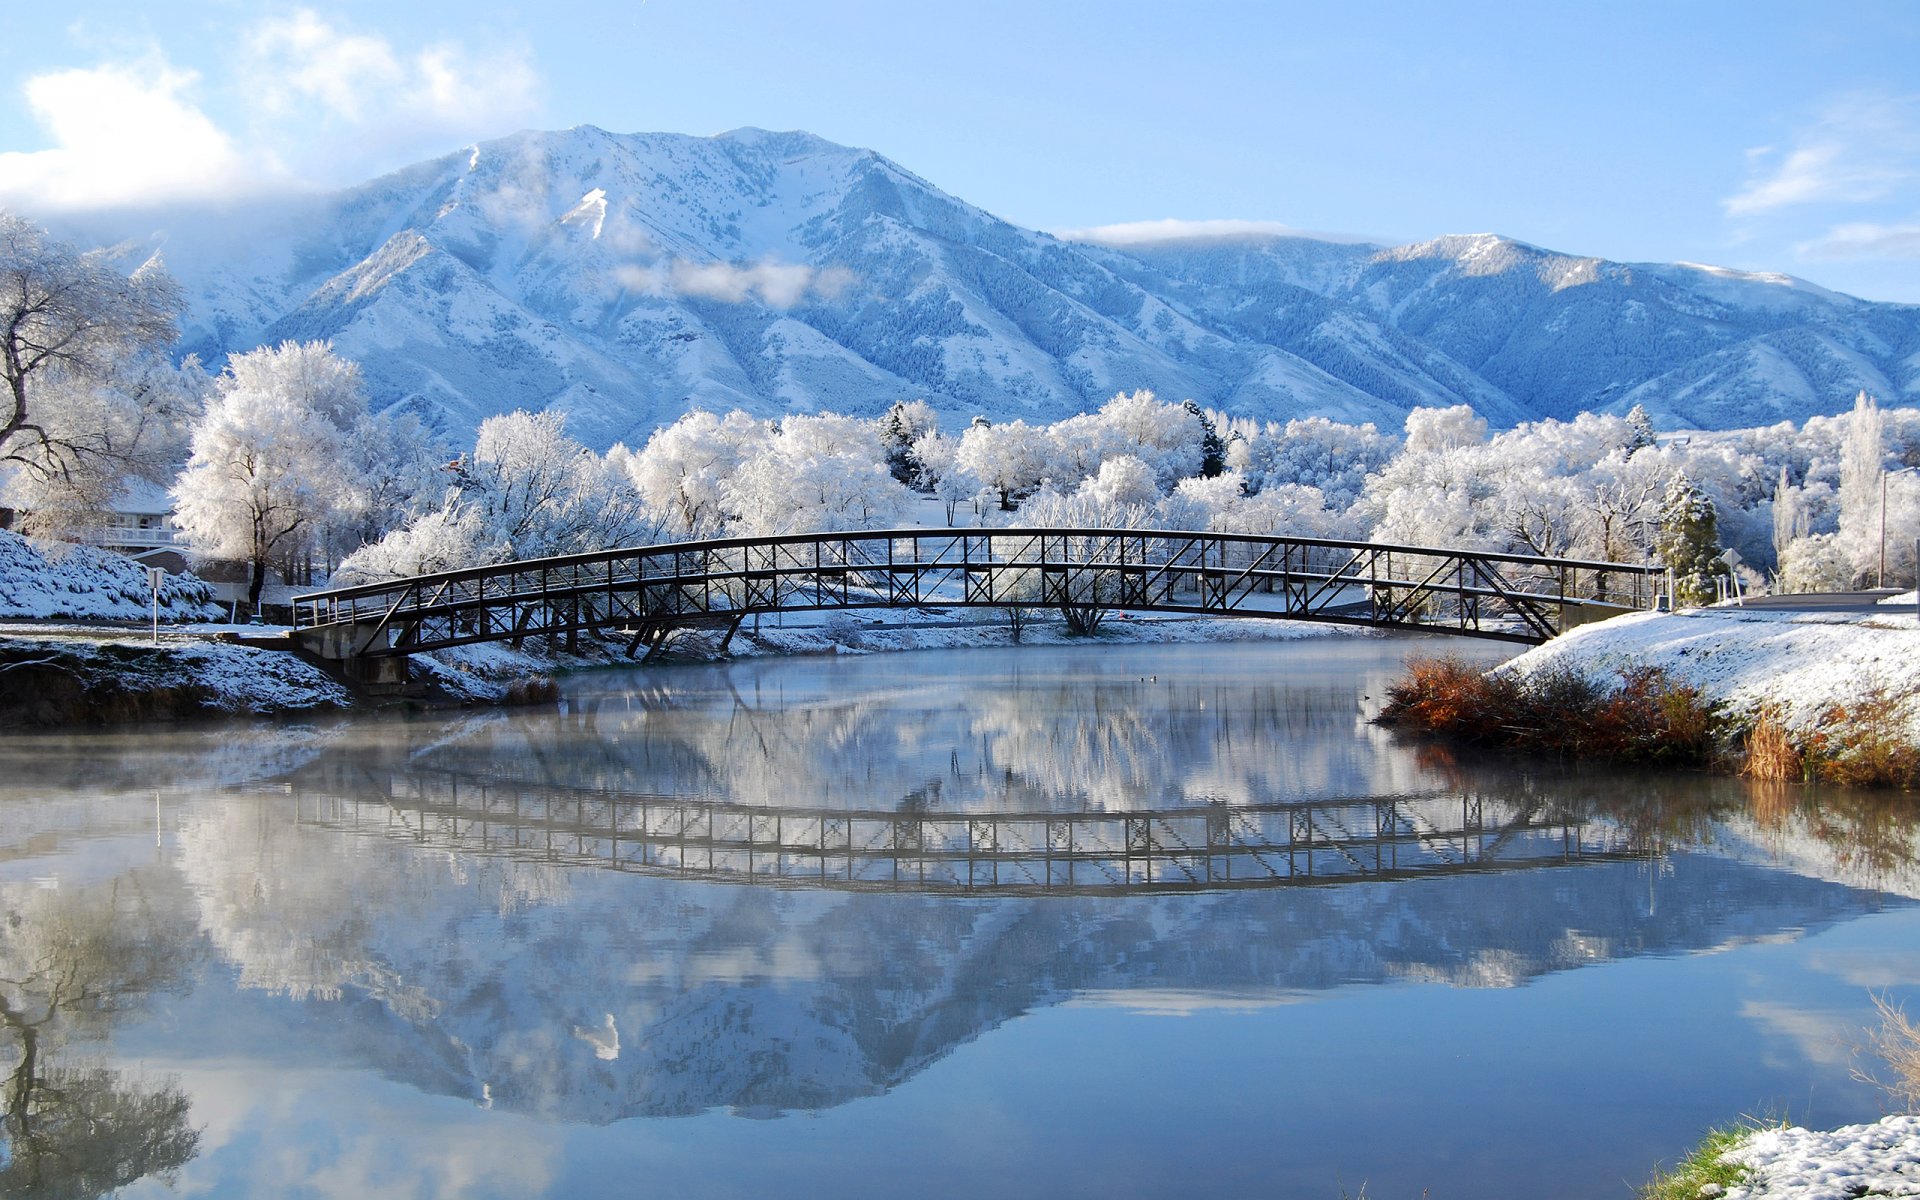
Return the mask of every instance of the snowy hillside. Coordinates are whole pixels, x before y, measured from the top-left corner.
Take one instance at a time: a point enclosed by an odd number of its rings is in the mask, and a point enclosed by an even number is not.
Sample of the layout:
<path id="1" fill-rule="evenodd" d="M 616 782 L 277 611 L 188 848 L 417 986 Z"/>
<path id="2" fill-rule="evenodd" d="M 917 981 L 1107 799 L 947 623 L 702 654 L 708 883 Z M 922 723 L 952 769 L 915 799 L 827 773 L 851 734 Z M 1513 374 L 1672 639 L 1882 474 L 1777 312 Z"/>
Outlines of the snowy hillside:
<path id="1" fill-rule="evenodd" d="M 1837 411 L 1862 388 L 1892 403 L 1920 399 L 1920 308 L 1862 302 L 1789 279 L 1682 265 L 1640 266 L 1560 255 L 1492 236 L 1453 237 L 1392 249 L 1282 237 L 1188 240 L 1119 247 L 1066 242 L 996 220 L 878 155 L 802 134 L 741 130 L 710 138 L 579 129 L 515 134 L 416 165 L 340 194 L 218 214 L 117 214 L 60 230 L 91 242 L 134 236 L 137 253 L 157 245 L 192 299 L 184 347 L 209 361 L 277 339 L 326 337 L 363 365 L 377 402 L 410 406 L 457 436 L 502 410 L 561 406 L 573 415 L 572 433 L 593 446 L 636 440 L 690 408 L 877 414 L 896 399 L 925 396 L 957 426 L 970 415 L 1056 420 L 1136 387 L 1268 419 L 1312 414 L 1395 426 L 1410 407 L 1470 403 L 1497 425 L 1642 402 L 1662 425 L 1718 427 Z"/>

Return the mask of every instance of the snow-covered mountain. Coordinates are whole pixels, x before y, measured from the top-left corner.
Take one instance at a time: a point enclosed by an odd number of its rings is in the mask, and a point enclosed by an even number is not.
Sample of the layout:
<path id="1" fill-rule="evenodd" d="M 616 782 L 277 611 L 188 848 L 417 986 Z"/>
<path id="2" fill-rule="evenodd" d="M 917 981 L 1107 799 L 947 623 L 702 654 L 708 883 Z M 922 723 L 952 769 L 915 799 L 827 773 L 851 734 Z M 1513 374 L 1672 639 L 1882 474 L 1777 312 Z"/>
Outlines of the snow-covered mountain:
<path id="1" fill-rule="evenodd" d="M 691 407 L 875 414 L 897 399 L 925 396 L 957 425 L 973 414 L 1055 420 L 1135 387 L 1267 419 L 1312 414 L 1395 425 L 1410 407 L 1470 403 L 1497 425 L 1642 402 L 1663 425 L 1723 427 L 1837 411 L 1862 388 L 1894 403 L 1920 399 L 1920 307 L 1863 302 L 1787 278 L 1681 265 L 1628 265 L 1562 255 L 1485 234 L 1390 248 L 1281 237 L 1181 240 L 1120 247 L 1067 242 L 993 218 L 878 155 L 804 134 L 742 130 L 707 138 L 580 129 L 515 134 L 396 172 L 342 193 L 214 214 L 106 214 L 60 232 L 158 247 L 191 298 L 184 347 L 209 360 L 280 339 L 325 337 L 362 363 L 378 403 L 410 406 L 457 435 L 502 410 L 563 406 L 583 441 L 636 440 Z"/>

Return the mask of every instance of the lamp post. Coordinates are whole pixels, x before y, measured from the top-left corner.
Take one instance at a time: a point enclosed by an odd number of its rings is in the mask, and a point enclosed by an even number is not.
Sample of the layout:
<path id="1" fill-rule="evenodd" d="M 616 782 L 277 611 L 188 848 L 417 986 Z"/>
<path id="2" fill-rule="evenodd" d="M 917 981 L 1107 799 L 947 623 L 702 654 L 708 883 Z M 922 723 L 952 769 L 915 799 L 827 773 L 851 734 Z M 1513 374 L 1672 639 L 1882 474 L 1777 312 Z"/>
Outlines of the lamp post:
<path id="1" fill-rule="evenodd" d="M 1879 563 L 1877 577 L 1877 587 L 1885 588 L 1886 548 L 1886 520 L 1888 496 L 1888 480 L 1890 476 L 1920 471 L 1920 466 L 1908 466 L 1889 472 L 1883 469 L 1880 510 Z"/>

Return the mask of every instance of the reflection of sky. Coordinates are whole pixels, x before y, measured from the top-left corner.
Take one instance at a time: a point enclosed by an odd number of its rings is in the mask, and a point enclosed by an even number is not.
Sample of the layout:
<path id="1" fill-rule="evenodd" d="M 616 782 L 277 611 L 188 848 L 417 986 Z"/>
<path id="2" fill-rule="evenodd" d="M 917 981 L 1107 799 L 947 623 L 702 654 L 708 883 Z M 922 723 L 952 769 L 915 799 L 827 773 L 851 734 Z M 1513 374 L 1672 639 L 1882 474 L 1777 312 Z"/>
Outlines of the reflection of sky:
<path id="1" fill-rule="evenodd" d="M 961 1048 L 887 1094 L 800 1118 L 759 1122 L 716 1113 L 670 1121 L 559 1128 L 345 1071 L 185 1067 L 206 1147 L 179 1179 L 187 1195 L 472 1196 L 639 1194 L 662 1195 L 1338 1195 L 1338 1187 L 1384 1196 L 1533 1194 L 1550 1177 L 1555 1195 L 1619 1197 L 1656 1161 L 1680 1154 L 1703 1127 L 1752 1111 L 1831 1125 L 1878 1116 L 1874 1100 L 1825 1051 L 1746 1014 L 1756 1006 L 1865 1020 L 1869 1011 L 1858 987 L 1817 967 L 1825 956 L 1920 942 L 1920 911 L 1877 913 L 1802 940 L 1744 948 L 1733 971 L 1725 954 L 1631 960 L 1500 990 L 1398 986 L 1323 993 L 1305 1003 L 1189 1009 L 1178 1020 L 1105 994 L 1100 1003 L 1042 1009 Z M 172 1194 L 151 1184 L 131 1196 Z"/>
<path id="2" fill-rule="evenodd" d="M 504 860 L 297 824 L 284 787 L 167 789 L 155 847 L 152 797 L 95 764 L 9 808 L 0 902 L 44 879 L 81 894 L 141 872 L 142 901 L 180 916 L 212 955 L 190 994 L 162 996 L 120 1020 L 112 1041 L 122 1058 L 181 1077 L 206 1136 L 177 1182 L 184 1195 L 903 1195 L 1051 1194 L 1370 1195 L 1525 1195 L 1550 1178 L 1558 1195 L 1619 1196 L 1712 1125 L 1755 1110 L 1831 1124 L 1877 1115 L 1872 1092 L 1849 1079 L 1836 1037 L 1872 1018 L 1866 988 L 1920 986 L 1920 907 L 1698 848 L 1658 864 L 1636 861 L 1281 892 L 1095 899 L 949 899 L 716 885 Z M 583 763 L 539 715 L 338 729 L 273 762 L 308 786 L 383 789 L 407 763 L 516 754 L 512 770 L 579 780 L 640 770 L 648 748 L 625 743 Z M 1287 672 L 1314 698 L 1302 711 L 1315 780 L 1437 781 L 1407 750 L 1354 723 L 1354 701 L 1322 702 L 1332 673 L 1370 689 L 1398 650 L 1356 639 L 1319 661 L 1313 643 L 1231 650 L 1238 679 Z M 810 752 L 797 709 L 765 706 L 801 760 L 766 777 L 854 779 L 840 755 L 886 734 L 882 663 L 867 659 L 846 669 L 797 663 L 790 694 L 869 696 L 856 719 Z M 1196 741 L 1217 777 L 1274 783 L 1234 757 L 1272 755 L 1276 742 L 1238 732 Z M 671 770 L 726 768 L 716 741 L 676 718 Z M 1106 676 L 1136 681 L 1170 651 L 1098 651 Z M 941 687 L 965 721 L 955 659 L 933 656 L 910 695 Z M 1559 786 L 1525 771 L 1478 781 L 1489 793 Z M 1589 777 L 1594 793 L 1659 793 L 1648 781 Z M 758 664 L 745 678 L 765 692 L 784 686 L 783 664 Z M 1160 784 L 1181 779 L 1180 762 L 1132 756 Z M 996 695 L 978 706 L 1018 731 L 1019 708 Z M 214 765 L 220 780 L 244 780 L 232 747 Z M 1028 677 L 1072 664 L 1050 651 Z M 669 671 L 664 689 L 714 676 Z M 1142 727 L 1117 710 L 1110 730 Z"/>

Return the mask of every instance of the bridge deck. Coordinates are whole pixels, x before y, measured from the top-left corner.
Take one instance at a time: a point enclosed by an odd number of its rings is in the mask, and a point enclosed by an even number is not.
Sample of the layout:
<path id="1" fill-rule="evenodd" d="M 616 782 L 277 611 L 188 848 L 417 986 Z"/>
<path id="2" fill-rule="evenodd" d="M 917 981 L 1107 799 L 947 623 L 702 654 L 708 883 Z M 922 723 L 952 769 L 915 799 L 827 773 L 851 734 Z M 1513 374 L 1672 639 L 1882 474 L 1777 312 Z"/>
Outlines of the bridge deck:
<path id="1" fill-rule="evenodd" d="M 1432 630 L 1527 642 L 1539 642 L 1580 621 L 1653 605 L 1661 572 L 1653 566 L 1324 539 L 1182 531 L 1078 529 L 925 529 L 825 533 L 670 544 L 503 564 L 307 594 L 295 599 L 297 637 L 328 657 L 376 659 L 471 643 L 606 629 L 622 629 L 652 650 L 677 628 L 765 613 L 863 608 L 1054 608 L 1092 624 L 1107 610 L 1282 618 Z"/>

